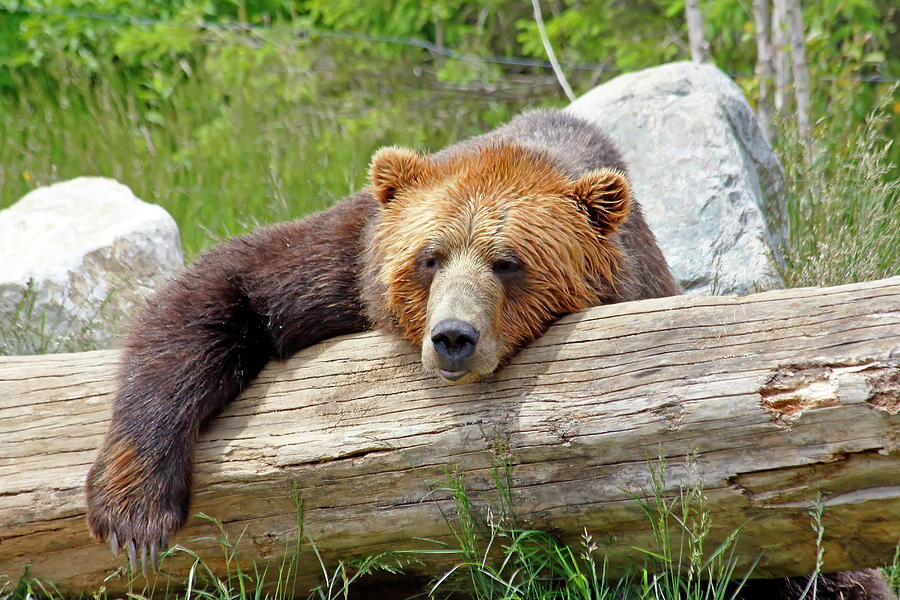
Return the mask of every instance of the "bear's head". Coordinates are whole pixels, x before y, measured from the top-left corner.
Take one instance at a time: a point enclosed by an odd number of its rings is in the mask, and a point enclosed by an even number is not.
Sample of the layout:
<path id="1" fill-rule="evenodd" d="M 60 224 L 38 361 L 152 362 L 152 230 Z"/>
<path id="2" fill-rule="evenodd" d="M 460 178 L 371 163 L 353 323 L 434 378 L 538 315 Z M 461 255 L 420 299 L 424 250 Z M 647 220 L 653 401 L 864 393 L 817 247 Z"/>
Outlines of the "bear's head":
<path id="1" fill-rule="evenodd" d="M 376 326 L 392 329 L 421 348 L 424 369 L 454 383 L 466 383 L 491 373 L 520 347 L 541 335 L 549 324 L 559 316 L 597 304 L 599 287 L 611 285 L 619 255 L 610 238 L 629 213 L 632 194 L 625 174 L 608 168 L 589 172 L 574 180 L 540 152 L 510 144 L 496 144 L 435 160 L 404 148 L 383 148 L 374 155 L 370 167 L 370 190 L 379 202 L 379 213 L 372 223 L 364 261 L 363 292 L 369 315 Z"/>

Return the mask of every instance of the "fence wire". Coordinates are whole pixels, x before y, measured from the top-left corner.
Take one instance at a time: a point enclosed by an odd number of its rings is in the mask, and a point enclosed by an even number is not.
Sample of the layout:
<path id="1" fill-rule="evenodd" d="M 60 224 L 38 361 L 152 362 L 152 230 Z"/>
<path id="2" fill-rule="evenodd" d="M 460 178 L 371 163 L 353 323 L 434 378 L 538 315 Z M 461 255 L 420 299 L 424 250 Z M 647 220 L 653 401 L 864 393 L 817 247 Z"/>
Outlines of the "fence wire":
<path id="1" fill-rule="evenodd" d="M 0 12 L 25 15 L 85 19 L 148 27 L 162 25 L 231 33 L 240 32 L 250 32 L 267 41 L 272 41 L 268 35 L 278 27 L 298 38 L 324 38 L 345 39 L 407 46 L 421 49 L 442 57 L 483 63 L 546 69 L 553 69 L 552 63 L 544 60 L 525 57 L 514 57 L 491 55 L 479 55 L 439 45 L 425 39 L 388 36 L 360 32 L 327 30 L 319 28 L 270 25 L 259 25 L 248 23 L 209 21 L 201 19 L 191 22 L 165 21 L 150 17 L 125 16 L 94 12 L 63 10 L 57 11 L 16 6 L 12 7 L 0 7 Z M 603 63 L 579 63 L 560 61 L 560 66 L 569 70 L 597 71 L 605 73 L 621 73 L 622 70 Z M 820 77 L 821 81 L 852 81 L 868 83 L 900 83 L 900 78 L 877 75 L 853 77 Z M 753 78 L 753 73 L 740 73 L 724 71 L 733 78 Z"/>

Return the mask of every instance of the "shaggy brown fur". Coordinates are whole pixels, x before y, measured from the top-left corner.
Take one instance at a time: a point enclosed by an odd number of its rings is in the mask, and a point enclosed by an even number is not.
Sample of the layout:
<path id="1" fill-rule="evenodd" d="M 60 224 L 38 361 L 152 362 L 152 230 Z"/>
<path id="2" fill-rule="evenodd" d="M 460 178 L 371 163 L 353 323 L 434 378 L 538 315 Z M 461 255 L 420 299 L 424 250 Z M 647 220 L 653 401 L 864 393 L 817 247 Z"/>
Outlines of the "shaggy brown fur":
<path id="1" fill-rule="evenodd" d="M 602 238 L 627 218 L 631 199 L 627 183 L 613 172 L 593 171 L 579 187 L 533 152 L 518 146 L 503 144 L 458 156 L 442 165 L 434 165 L 426 158 L 413 158 L 421 163 L 416 192 L 395 198 L 374 227 L 366 262 L 372 269 L 367 275 L 389 302 L 368 303 L 382 315 L 381 328 L 395 326 L 399 334 L 416 345 L 422 343 L 430 283 L 417 275 L 418 258 L 424 251 L 445 259 L 467 247 L 490 265 L 512 255 L 528 266 L 526 274 L 507 291 L 499 317 L 505 341 L 513 348 L 540 335 L 548 323 L 560 315 L 598 304 L 597 281 L 613 281 L 613 271 L 618 269 L 621 252 Z M 597 181 L 615 180 L 613 209 L 603 210 L 604 228 L 597 227 L 581 207 L 587 205 Z"/>
<path id="2" fill-rule="evenodd" d="M 227 402 L 235 397 L 272 357 L 286 357 L 325 338 L 366 329 L 367 324 L 357 290 L 358 258 L 361 252 L 364 226 L 373 216 L 377 204 L 368 193 L 360 193 L 322 213 L 295 222 L 274 226 L 219 246 L 154 295 L 133 326 L 126 344 L 108 435 L 87 478 L 88 521 L 94 536 L 146 556 L 167 545 L 167 539 L 186 521 L 191 485 L 192 450 L 199 428 Z"/>
<path id="3" fill-rule="evenodd" d="M 288 356 L 327 337 L 378 327 L 398 333 L 413 343 L 422 343 L 430 300 L 428 257 L 465 253 L 483 272 L 473 284 L 496 304 L 495 320 L 506 356 L 541 334 L 556 317 L 591 305 L 670 295 L 680 293 L 631 193 L 623 161 L 607 137 L 587 122 L 558 111 L 528 113 L 490 134 L 470 139 L 430 157 L 396 149 L 381 150 L 372 162 L 371 187 L 321 213 L 232 240 L 209 252 L 152 298 L 132 328 L 126 346 L 108 435 L 87 478 L 88 521 L 93 534 L 147 563 L 187 518 L 191 486 L 192 451 L 199 428 L 245 387 L 269 359 Z M 510 256 L 522 267 L 509 272 Z"/>
<path id="4" fill-rule="evenodd" d="M 579 308 L 563 307 L 554 316 L 592 305 L 673 295 L 680 293 L 637 202 L 631 202 L 630 188 L 625 187 L 617 198 L 589 198 L 593 187 L 586 181 L 580 191 L 571 189 L 576 181 L 595 170 L 600 177 L 627 173 L 624 162 L 610 139 L 593 124 L 559 111 L 526 113 L 496 131 L 461 142 L 427 159 L 409 151 L 395 152 L 390 165 L 401 176 L 388 179 L 375 156 L 370 179 L 381 203 L 393 199 L 398 184 L 421 189 L 439 201 L 432 203 L 421 201 L 408 208 L 377 213 L 370 236 L 377 242 L 400 233 L 398 220 L 417 233 L 402 231 L 404 243 L 419 239 L 416 249 L 435 235 L 435 230 L 449 215 L 457 220 L 464 209 L 485 209 L 485 215 L 498 212 L 517 214 L 521 222 L 516 223 L 535 251 L 550 239 L 561 244 L 574 234 L 569 230 L 562 236 L 551 225 L 561 214 L 574 223 L 573 204 L 567 207 L 547 202 L 534 202 L 539 190 L 556 199 L 573 190 L 600 206 L 590 217 L 601 219 L 601 230 L 591 232 L 587 237 L 605 236 L 603 247 L 593 253 L 594 263 L 577 275 L 569 272 L 564 285 L 581 285 L 590 270 L 597 277 L 589 283 L 591 290 L 571 290 L 569 296 Z M 394 330 L 416 344 L 420 341 L 422 317 L 406 314 L 400 318 L 384 298 L 407 304 L 424 307 L 422 291 L 398 285 L 404 278 L 391 269 L 386 247 L 371 243 L 365 261 L 370 267 L 363 280 L 363 297 L 373 323 L 380 328 Z M 542 327 L 528 326 L 526 317 L 514 328 L 523 332 L 521 339 L 534 339 Z M 616 202 L 613 219 L 603 224 L 604 200 Z M 409 268 L 409 245 L 394 244 L 391 249 L 403 255 Z M 544 284 L 559 292 L 553 281 L 525 288 L 530 294 L 539 293 Z M 539 210 L 545 219 L 529 228 Z M 552 309 L 539 313 L 543 321 L 550 315 Z M 587 247 L 596 246 L 596 240 L 589 239 Z M 547 271 L 532 269 L 536 277 Z M 440 195 L 450 193 L 453 197 L 440 199 Z M 585 231 L 581 222 L 576 232 Z M 492 232 L 489 223 L 484 233 Z"/>
<path id="5" fill-rule="evenodd" d="M 271 357 L 284 357 L 327 337 L 365 330 L 373 325 L 401 332 L 407 339 L 420 340 L 427 290 L 392 285 L 412 276 L 416 257 L 404 251 L 400 260 L 384 258 L 395 250 L 379 226 L 384 196 L 392 194 L 374 169 L 372 191 L 366 190 L 321 213 L 232 240 L 204 255 L 189 269 L 154 295 L 132 328 L 126 344 L 109 433 L 87 478 L 88 521 L 93 534 L 133 553 L 152 554 L 185 522 L 190 501 L 192 448 L 200 427 L 241 391 Z M 412 177 L 436 177 L 455 190 L 449 201 L 421 209 L 437 220 L 418 229 L 407 216 L 403 220 L 403 241 L 419 249 L 416 239 L 428 235 L 427 226 L 459 227 L 461 219 L 476 218 L 478 228 L 490 228 L 490 221 L 501 218 L 503 197 L 541 215 L 543 231 L 528 227 L 528 219 L 515 218 L 503 234 L 517 252 L 537 266 L 516 289 L 510 289 L 502 320 L 508 322 L 508 344 L 514 349 L 538 335 L 554 317 L 591 304 L 671 294 L 679 292 L 627 188 L 613 198 L 591 197 L 593 186 L 572 187 L 584 174 L 606 167 L 592 178 L 615 178 L 625 167 L 608 139 L 588 122 L 557 112 L 527 114 L 491 134 L 464 142 L 430 158 L 434 171 L 417 171 Z M 564 207 L 544 206 L 566 189 L 598 207 L 596 215 L 579 212 L 573 199 Z M 451 204 L 478 194 L 491 195 L 491 210 Z M 592 234 L 587 225 L 605 210 L 611 221 Z M 573 273 L 554 276 L 549 261 L 559 262 Z M 424 159 L 410 152 L 405 158 L 417 167 Z M 360 260 L 367 245 L 370 264 L 365 270 Z M 550 252 L 549 240 L 564 251 Z"/>

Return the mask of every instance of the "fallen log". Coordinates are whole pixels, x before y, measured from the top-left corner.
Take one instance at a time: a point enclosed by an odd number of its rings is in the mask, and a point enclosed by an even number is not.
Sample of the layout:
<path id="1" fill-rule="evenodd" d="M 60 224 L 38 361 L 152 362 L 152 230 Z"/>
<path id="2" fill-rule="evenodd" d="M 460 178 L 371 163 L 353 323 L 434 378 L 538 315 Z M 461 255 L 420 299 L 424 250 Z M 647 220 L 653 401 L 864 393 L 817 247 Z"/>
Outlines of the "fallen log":
<path id="1" fill-rule="evenodd" d="M 512 498 L 521 523 L 576 541 L 585 529 L 597 538 L 614 537 L 610 550 L 635 555 L 634 548 L 654 548 L 650 528 L 631 494 L 650 489 L 648 461 L 660 451 L 668 457 L 668 495 L 681 485 L 703 483 L 713 526 L 706 545 L 710 550 L 741 525 L 738 574 L 765 551 L 754 576 L 803 574 L 813 571 L 816 549 L 808 511 L 819 500 L 823 508 L 825 569 L 855 568 L 888 562 L 900 537 L 900 277 L 839 287 L 781 290 L 740 297 L 679 297 L 599 307 L 564 318 L 487 382 L 451 387 L 421 374 L 416 350 L 383 334 L 370 333 L 334 339 L 303 351 L 287 361 L 274 363 L 203 434 L 195 456 L 196 482 L 192 510 L 219 518 L 235 540 L 243 531 L 239 556 L 276 565 L 296 532 L 294 482 L 303 501 L 305 524 L 326 560 L 429 545 L 413 538 L 450 539 L 445 517 L 453 506 L 445 489 L 447 469 L 455 469 L 475 496 L 492 491 L 497 439 L 508 446 L 512 463 Z M 0 574 L 14 579 L 29 564 L 31 574 L 56 582 L 64 590 L 125 588 L 125 578 L 102 579 L 123 562 L 89 537 L 84 520 L 83 481 L 107 425 L 118 352 L 100 351 L 74 354 L 0 358 Z M 214 540 L 196 538 L 216 534 L 212 524 L 194 516 L 177 539 L 217 566 L 224 560 Z M 414 570 L 435 575 L 454 558 L 424 556 Z M 319 570 L 306 560 L 299 585 L 312 584 Z M 166 567 L 177 572 L 190 564 L 186 559 Z"/>

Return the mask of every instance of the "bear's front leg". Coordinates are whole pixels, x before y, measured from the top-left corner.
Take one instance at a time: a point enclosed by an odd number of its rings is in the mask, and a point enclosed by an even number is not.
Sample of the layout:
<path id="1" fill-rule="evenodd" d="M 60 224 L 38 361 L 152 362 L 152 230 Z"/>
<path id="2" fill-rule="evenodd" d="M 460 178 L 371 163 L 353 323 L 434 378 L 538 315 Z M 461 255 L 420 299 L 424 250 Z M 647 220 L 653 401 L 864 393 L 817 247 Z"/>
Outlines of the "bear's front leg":
<path id="1" fill-rule="evenodd" d="M 114 552 L 124 547 L 134 568 L 139 556 L 146 572 L 149 563 L 155 561 L 157 551 L 165 548 L 171 535 L 184 524 L 188 514 L 192 475 L 192 451 L 200 426 L 243 389 L 273 354 L 273 342 L 264 316 L 245 291 L 246 275 L 235 269 L 234 244 L 213 252 L 155 295 L 134 327 L 123 355 L 119 391 L 114 402 L 108 435 L 87 478 L 86 488 L 89 526 L 96 539 L 109 540 Z"/>
<path id="2" fill-rule="evenodd" d="M 362 192 L 328 210 L 297 221 L 271 227 L 222 245 L 200 258 L 194 265 L 155 294 L 131 329 L 123 355 L 118 393 L 114 401 L 108 434 L 86 481 L 88 523 L 95 538 L 110 541 L 114 551 L 124 547 L 134 566 L 140 558 L 145 571 L 188 517 L 192 478 L 192 452 L 200 428 L 247 385 L 272 357 L 285 357 L 324 338 L 364 330 L 367 326 L 358 292 L 359 260 L 364 230 L 374 211 L 374 199 Z"/>

